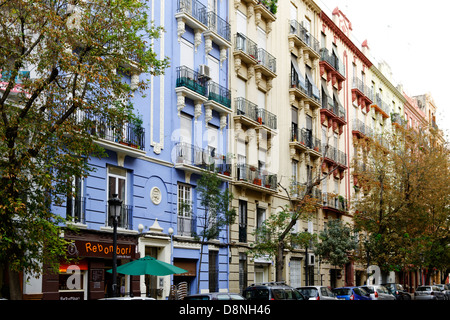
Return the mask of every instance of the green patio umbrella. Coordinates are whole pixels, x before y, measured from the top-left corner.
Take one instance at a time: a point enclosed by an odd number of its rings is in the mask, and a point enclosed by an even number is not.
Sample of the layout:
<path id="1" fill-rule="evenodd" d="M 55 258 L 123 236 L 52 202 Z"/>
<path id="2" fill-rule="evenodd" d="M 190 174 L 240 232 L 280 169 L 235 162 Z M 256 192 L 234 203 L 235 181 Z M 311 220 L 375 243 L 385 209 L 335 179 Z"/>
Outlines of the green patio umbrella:
<path id="1" fill-rule="evenodd" d="M 129 275 L 149 275 L 162 276 L 174 274 L 180 274 L 188 271 L 183 269 L 159 260 L 149 256 L 144 257 L 139 259 L 117 267 L 117 273 Z M 112 268 L 106 272 L 112 273 Z"/>

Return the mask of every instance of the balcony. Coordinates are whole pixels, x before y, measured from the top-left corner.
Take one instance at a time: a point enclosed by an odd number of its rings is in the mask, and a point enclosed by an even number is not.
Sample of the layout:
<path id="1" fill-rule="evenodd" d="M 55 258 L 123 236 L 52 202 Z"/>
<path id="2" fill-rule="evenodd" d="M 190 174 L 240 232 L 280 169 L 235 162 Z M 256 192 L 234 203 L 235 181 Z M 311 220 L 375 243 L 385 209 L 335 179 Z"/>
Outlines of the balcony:
<path id="1" fill-rule="evenodd" d="M 196 0 L 177 0 L 177 10 L 175 14 L 175 18 L 177 19 L 177 30 L 178 40 L 180 41 L 181 37 L 185 32 L 185 25 L 187 25 L 193 29 L 195 33 L 195 41 L 194 45 L 197 48 L 201 42 L 201 38 L 200 34 L 207 30 L 207 10 L 205 5 Z"/>
<path id="2" fill-rule="evenodd" d="M 353 137 L 359 139 L 366 138 L 370 138 L 372 135 L 372 129 L 364 124 L 365 123 L 358 119 L 354 119 L 352 125 L 352 131 Z"/>
<path id="3" fill-rule="evenodd" d="M 336 148 L 326 144 L 322 145 L 323 158 L 322 171 L 327 172 L 337 167 L 338 168 L 332 172 L 335 178 L 344 179 L 344 171 L 347 170 L 347 154 L 341 151 Z"/>
<path id="4" fill-rule="evenodd" d="M 347 200 L 343 197 L 339 195 L 331 193 L 322 193 L 322 204 L 323 204 L 322 208 L 323 212 L 324 210 L 325 218 L 328 218 L 328 214 L 330 213 L 334 213 L 336 215 L 340 215 L 345 214 L 348 210 L 348 205 Z"/>
<path id="5" fill-rule="evenodd" d="M 254 66 L 258 64 L 258 51 L 257 44 L 253 41 L 244 35 L 240 33 L 236 33 L 235 38 L 234 49 L 235 65 L 236 73 L 240 69 L 242 61 L 249 66 Z"/>
<path id="6" fill-rule="evenodd" d="M 109 150 L 122 154 L 134 157 L 138 157 L 146 154 L 144 150 L 145 142 L 145 131 L 143 127 L 130 123 L 121 123 L 123 124 L 112 123 L 100 116 L 90 115 L 83 113 L 78 113 L 75 117 L 77 122 L 87 128 L 88 132 L 96 138 L 96 143 L 102 147 Z"/>
<path id="7" fill-rule="evenodd" d="M 204 102 L 207 121 L 208 123 L 212 116 L 209 110 L 214 110 L 222 114 L 232 114 L 231 103 L 231 91 L 224 87 L 210 80 L 207 85 L 208 91 L 207 96 L 209 101 Z"/>
<path id="8" fill-rule="evenodd" d="M 236 171 L 234 185 L 239 186 L 261 192 L 266 193 L 273 194 L 277 192 L 277 175 L 270 173 L 265 170 L 258 169 L 256 166 L 245 164 L 236 164 Z"/>
<path id="9" fill-rule="evenodd" d="M 320 51 L 320 60 L 319 64 L 320 68 L 320 74 L 322 77 L 325 71 L 327 74 L 327 82 L 331 81 L 333 86 L 337 85 L 339 91 L 343 88 L 343 83 L 346 79 L 345 74 L 345 69 L 344 65 L 337 55 L 334 54 L 330 55 L 328 49 L 322 48 Z"/>
<path id="10" fill-rule="evenodd" d="M 390 118 L 389 117 L 390 111 L 390 107 L 387 103 L 383 101 L 380 95 L 380 94 L 377 93 L 375 99 L 375 101 L 371 106 L 375 111 L 376 112 L 381 114 L 384 119 Z"/>
<path id="11" fill-rule="evenodd" d="M 209 53 L 210 49 L 212 49 L 212 45 L 208 44 L 208 38 L 222 48 L 231 48 L 231 27 L 229 23 L 225 20 L 219 17 L 215 12 L 211 11 L 207 13 L 207 29 L 204 33 L 205 40 L 206 46 L 209 50 L 207 49 L 207 54 Z"/>
<path id="12" fill-rule="evenodd" d="M 357 78 L 353 78 L 352 85 L 352 102 L 356 102 L 358 106 L 362 108 L 366 108 L 367 111 L 369 111 L 369 107 L 373 102 L 373 94 L 369 87 L 366 85 L 364 83 L 361 79 Z"/>
<path id="13" fill-rule="evenodd" d="M 320 58 L 319 49 L 319 41 L 310 34 L 310 32 L 305 29 L 302 24 L 301 24 L 295 20 L 290 20 L 289 25 L 289 34 L 288 38 L 290 51 L 295 54 L 296 53 L 297 57 L 301 57 L 306 60 L 310 59 L 313 61 Z"/>
<path id="14" fill-rule="evenodd" d="M 175 168 L 193 173 L 200 174 L 205 171 L 216 172 L 222 180 L 231 181 L 232 166 L 231 161 L 224 156 L 216 153 L 215 149 L 209 148 L 205 149 L 189 144 L 180 142 L 175 145 Z"/>
<path id="15" fill-rule="evenodd" d="M 395 113 L 391 115 L 391 121 L 393 125 L 400 127 L 407 128 L 407 122 L 400 114 L 396 113 Z"/>
<path id="16" fill-rule="evenodd" d="M 308 77 L 304 77 L 293 71 L 290 75 L 290 83 L 291 83 L 289 91 L 290 93 L 290 100 L 291 104 L 294 104 L 295 100 L 298 100 L 306 106 L 304 107 L 311 107 L 312 109 L 321 108 L 321 102 L 319 89 L 310 81 Z"/>
<path id="17" fill-rule="evenodd" d="M 245 99 L 245 98 L 240 97 L 235 99 L 236 113 L 234 120 L 244 124 L 248 126 L 258 128 L 264 128 L 267 132 L 272 133 L 277 129 L 277 117 L 273 114 L 264 109 L 260 108 L 255 104 Z"/>
<path id="18" fill-rule="evenodd" d="M 291 127 L 291 133 L 290 146 L 302 152 L 307 152 L 311 155 L 317 158 L 321 156 L 322 150 L 320 140 L 312 136 L 312 133 L 304 128 L 302 129 L 294 127 Z"/>
<path id="19" fill-rule="evenodd" d="M 332 127 L 335 131 L 339 126 L 339 134 L 343 134 L 343 126 L 347 124 L 346 119 L 346 115 L 344 107 L 335 99 L 333 99 L 327 95 L 322 94 L 322 101 L 320 113 L 321 113 L 321 121 L 322 125 L 328 118 L 328 127 Z"/>
<path id="20" fill-rule="evenodd" d="M 196 235 L 197 221 L 196 215 L 192 213 L 192 209 L 189 209 L 190 213 L 186 215 L 182 215 L 178 214 L 177 221 L 177 235 L 180 236 L 189 237 L 193 237 Z M 192 207 L 192 203 L 188 203 L 190 204 L 184 204 L 190 206 L 188 207 Z"/>
<path id="21" fill-rule="evenodd" d="M 276 58 L 272 55 L 262 48 L 258 48 L 257 53 L 258 63 L 255 67 L 256 70 L 261 70 L 262 74 L 266 75 L 265 76 L 273 78 L 276 77 Z"/>
<path id="22" fill-rule="evenodd" d="M 133 206 L 130 205 L 122 204 L 121 212 L 118 221 L 118 228 L 126 229 L 128 230 L 132 230 L 133 228 L 132 222 L 133 212 Z M 106 218 L 105 226 L 108 227 L 113 227 L 113 219 L 110 215 L 108 211 L 109 210 L 109 206 L 107 204 L 106 208 L 106 212 L 108 212 L 108 214 Z"/>
<path id="23" fill-rule="evenodd" d="M 301 200 L 305 197 L 306 193 L 307 184 L 296 181 L 293 181 L 290 186 L 290 193 L 292 200 L 297 201 Z M 314 187 L 309 195 L 309 196 L 316 199 L 320 201 L 322 201 L 322 191 L 316 187 Z"/>
<path id="24" fill-rule="evenodd" d="M 185 66 L 180 66 L 182 67 L 177 67 L 176 72 L 177 75 L 175 91 L 177 95 L 177 109 L 179 116 L 181 111 L 185 105 L 185 98 L 188 98 L 194 101 L 196 108 L 202 106 L 200 105 L 208 100 L 207 93 L 207 89 L 206 80 L 199 75 L 199 73 Z"/>

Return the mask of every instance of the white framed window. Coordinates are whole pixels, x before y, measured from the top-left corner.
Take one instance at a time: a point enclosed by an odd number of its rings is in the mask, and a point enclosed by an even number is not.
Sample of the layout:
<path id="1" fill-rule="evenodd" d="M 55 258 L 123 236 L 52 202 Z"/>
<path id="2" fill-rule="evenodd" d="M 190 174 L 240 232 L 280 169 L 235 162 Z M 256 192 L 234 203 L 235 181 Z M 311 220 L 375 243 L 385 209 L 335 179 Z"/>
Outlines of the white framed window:
<path id="1" fill-rule="evenodd" d="M 116 193 L 118 197 L 122 202 L 122 210 L 118 222 L 118 226 L 122 228 L 129 228 L 131 210 L 127 204 L 127 170 L 119 167 L 108 166 L 108 177 L 107 175 L 108 183 L 108 199 L 112 199 Z M 109 216 L 109 210 L 108 212 L 108 225 L 111 227 L 113 219 Z"/>
<path id="2" fill-rule="evenodd" d="M 81 177 L 73 177 L 70 181 L 72 188 L 71 193 L 67 195 L 66 200 L 66 219 L 71 219 L 73 222 L 85 224 L 85 214 L 84 210 L 85 206 L 84 189 L 84 179 Z"/>
<path id="3" fill-rule="evenodd" d="M 178 235 L 185 236 L 192 236 L 193 226 L 192 222 L 193 218 L 192 209 L 192 187 L 188 185 L 179 183 L 177 193 L 177 211 L 178 221 L 177 225 Z"/>

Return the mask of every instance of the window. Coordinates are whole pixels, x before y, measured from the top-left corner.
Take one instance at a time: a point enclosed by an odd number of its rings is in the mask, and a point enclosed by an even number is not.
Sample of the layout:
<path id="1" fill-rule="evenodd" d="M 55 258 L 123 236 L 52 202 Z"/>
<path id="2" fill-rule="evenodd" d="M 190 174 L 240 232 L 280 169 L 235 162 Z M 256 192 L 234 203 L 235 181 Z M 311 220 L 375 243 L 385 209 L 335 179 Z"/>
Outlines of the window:
<path id="1" fill-rule="evenodd" d="M 247 202 L 243 200 L 239 200 L 239 242 L 247 242 Z"/>
<path id="2" fill-rule="evenodd" d="M 72 184 L 72 190 L 71 194 L 67 195 L 66 202 L 66 218 L 79 223 L 85 223 L 85 214 L 84 210 L 85 206 L 85 201 L 83 189 L 83 179 L 79 177 L 75 177 L 68 182 Z"/>
<path id="3" fill-rule="evenodd" d="M 112 199 L 116 193 L 118 197 L 122 202 L 122 210 L 118 222 L 118 226 L 122 228 L 131 228 L 130 222 L 131 216 L 131 207 L 127 205 L 127 170 L 122 168 L 108 166 L 108 199 Z M 112 226 L 113 219 L 108 215 L 108 225 Z"/>
<path id="4" fill-rule="evenodd" d="M 298 180 L 298 161 L 296 160 L 292 160 L 292 179 L 295 184 Z"/>
<path id="5" fill-rule="evenodd" d="M 177 225 L 178 235 L 187 236 L 191 236 L 194 229 L 194 226 L 192 214 L 192 190 L 191 186 L 186 185 L 182 184 L 178 184 L 177 206 L 178 210 L 178 221 Z"/>
<path id="6" fill-rule="evenodd" d="M 292 117 L 291 123 L 291 127 L 292 133 L 291 140 L 294 141 L 299 141 L 300 137 L 298 137 L 298 111 L 296 108 L 292 107 L 291 110 L 291 119 Z"/>

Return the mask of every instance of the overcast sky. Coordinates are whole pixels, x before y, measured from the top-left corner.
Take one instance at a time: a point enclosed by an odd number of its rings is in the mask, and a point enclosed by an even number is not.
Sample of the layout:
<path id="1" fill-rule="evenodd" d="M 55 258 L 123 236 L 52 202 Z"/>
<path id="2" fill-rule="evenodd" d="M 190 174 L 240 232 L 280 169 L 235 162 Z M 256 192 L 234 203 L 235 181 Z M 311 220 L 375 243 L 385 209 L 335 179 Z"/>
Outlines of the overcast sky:
<path id="1" fill-rule="evenodd" d="M 441 0 L 429 0 L 425 1 L 413 0 L 379 0 L 375 1 L 359 0 L 316 0 L 317 4 L 332 18 L 331 13 L 334 8 L 339 7 L 353 25 L 352 40 L 358 43 L 359 49 L 361 43 L 367 39 L 371 53 L 377 61 L 371 61 L 376 65 L 383 60 L 389 64 L 392 70 L 394 85 L 401 83 L 409 96 L 431 93 L 437 106 L 437 125 L 445 131 L 447 138 L 450 134 L 450 74 L 450 43 L 449 38 L 450 28 L 446 19 L 450 8 L 450 2 Z"/>

